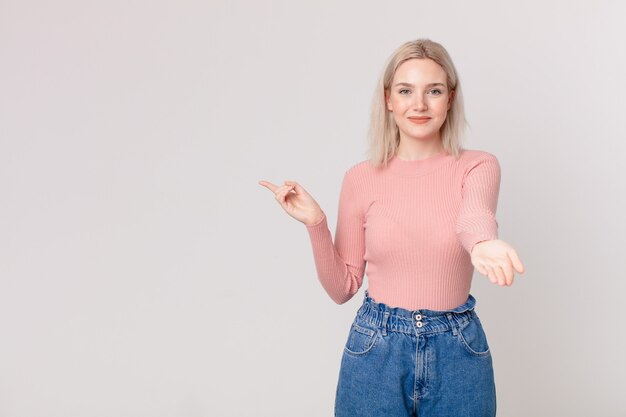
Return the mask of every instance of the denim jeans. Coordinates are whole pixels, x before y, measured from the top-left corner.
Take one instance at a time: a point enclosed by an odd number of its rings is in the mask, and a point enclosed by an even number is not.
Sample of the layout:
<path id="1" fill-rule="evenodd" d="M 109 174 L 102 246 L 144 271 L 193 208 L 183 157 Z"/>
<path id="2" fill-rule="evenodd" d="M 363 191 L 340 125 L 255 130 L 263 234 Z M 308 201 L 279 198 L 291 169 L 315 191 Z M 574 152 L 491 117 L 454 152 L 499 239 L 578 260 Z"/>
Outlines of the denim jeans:
<path id="1" fill-rule="evenodd" d="M 335 417 L 494 417 L 496 413 L 496 393 L 491 354 L 486 336 L 475 309 L 476 300 L 470 293 L 465 303 L 453 309 L 440 311 L 424 309 L 410 311 L 399 307 L 392 307 L 371 298 L 366 289 L 363 301 L 351 326 L 342 356 L 335 402 Z"/>

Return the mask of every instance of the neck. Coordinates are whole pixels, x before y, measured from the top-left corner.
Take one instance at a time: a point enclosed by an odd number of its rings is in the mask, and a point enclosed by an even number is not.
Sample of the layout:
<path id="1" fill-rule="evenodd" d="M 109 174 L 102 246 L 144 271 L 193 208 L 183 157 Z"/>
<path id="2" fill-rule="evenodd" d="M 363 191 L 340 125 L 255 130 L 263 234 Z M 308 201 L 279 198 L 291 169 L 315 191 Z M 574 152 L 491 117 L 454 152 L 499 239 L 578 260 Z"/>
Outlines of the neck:
<path id="1" fill-rule="evenodd" d="M 401 140 L 396 153 L 397 157 L 404 161 L 422 160 L 437 155 L 443 151 L 443 146 L 439 140 L 425 143 Z"/>

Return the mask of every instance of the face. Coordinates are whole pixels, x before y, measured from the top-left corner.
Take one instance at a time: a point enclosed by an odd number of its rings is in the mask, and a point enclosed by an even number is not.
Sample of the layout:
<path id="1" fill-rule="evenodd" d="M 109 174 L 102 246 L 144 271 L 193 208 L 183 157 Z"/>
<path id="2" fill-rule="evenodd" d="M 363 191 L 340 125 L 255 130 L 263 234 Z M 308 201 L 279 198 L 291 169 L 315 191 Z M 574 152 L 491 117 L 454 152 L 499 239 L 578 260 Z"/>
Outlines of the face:
<path id="1" fill-rule="evenodd" d="M 430 59 L 411 59 L 398 66 L 389 91 L 385 93 L 387 109 L 393 112 L 393 117 L 400 131 L 401 141 L 413 139 L 426 140 L 440 140 L 440 129 L 444 122 L 452 102 L 453 93 L 447 89 L 446 74 L 442 67 Z M 425 118 L 421 120 L 417 118 Z"/>

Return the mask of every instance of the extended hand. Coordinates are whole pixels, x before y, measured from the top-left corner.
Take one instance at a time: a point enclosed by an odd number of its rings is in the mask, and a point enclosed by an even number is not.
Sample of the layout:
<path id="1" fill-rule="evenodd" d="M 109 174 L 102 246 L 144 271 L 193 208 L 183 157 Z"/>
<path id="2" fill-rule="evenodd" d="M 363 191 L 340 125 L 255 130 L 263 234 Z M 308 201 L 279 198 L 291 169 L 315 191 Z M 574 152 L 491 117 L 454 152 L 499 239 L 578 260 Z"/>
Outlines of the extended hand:
<path id="1" fill-rule="evenodd" d="M 515 250 L 507 242 L 497 239 L 477 243 L 471 251 L 471 261 L 475 268 L 482 274 L 489 277 L 492 283 L 502 286 L 508 286 L 512 285 L 514 276 L 514 270 L 521 274 L 524 273 L 525 269 Z"/>

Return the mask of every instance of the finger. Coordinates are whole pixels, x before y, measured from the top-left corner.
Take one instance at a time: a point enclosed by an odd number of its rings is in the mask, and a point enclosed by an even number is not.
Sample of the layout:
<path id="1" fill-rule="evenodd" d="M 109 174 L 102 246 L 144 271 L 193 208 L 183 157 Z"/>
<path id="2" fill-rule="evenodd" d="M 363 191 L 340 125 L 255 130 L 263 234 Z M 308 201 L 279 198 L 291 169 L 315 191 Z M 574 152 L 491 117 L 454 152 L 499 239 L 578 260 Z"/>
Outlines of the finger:
<path id="1" fill-rule="evenodd" d="M 511 264 L 507 262 L 503 267 L 503 269 L 505 276 L 506 285 L 511 285 L 513 281 L 514 273 L 513 268 Z"/>
<path id="2" fill-rule="evenodd" d="M 504 273 L 502 269 L 499 265 L 496 265 L 492 267 L 496 276 L 497 276 L 498 281 L 498 285 L 502 286 L 506 285 L 506 278 Z"/>
<path id="3" fill-rule="evenodd" d="M 525 269 L 515 250 L 511 248 L 507 253 L 509 257 L 511 260 L 513 266 L 516 271 L 521 274 L 525 272 Z"/>
<path id="4" fill-rule="evenodd" d="M 280 188 L 282 188 L 287 191 L 285 192 L 291 192 L 289 191 L 293 190 L 293 186 L 291 185 L 284 185 Z"/>
<path id="5" fill-rule="evenodd" d="M 486 271 L 482 274 L 488 277 L 493 284 L 497 283 L 497 278 L 493 272 L 492 268 L 490 266 L 486 265 L 481 265 L 483 271 Z"/>
<path id="6" fill-rule="evenodd" d="M 257 182 L 259 183 L 259 184 L 267 188 L 271 191 L 275 193 L 278 186 L 273 184 L 272 183 L 267 181 L 262 180 Z"/>
<path id="7" fill-rule="evenodd" d="M 285 191 L 290 191 L 293 187 L 294 186 L 286 185 L 282 185 L 278 187 L 277 186 L 276 192 L 279 193 Z"/>
<path id="8" fill-rule="evenodd" d="M 498 269 L 501 273 L 502 277 L 502 286 L 508 286 L 510 281 L 506 271 L 505 266 L 500 265 L 498 268 Z"/>
<path id="9" fill-rule="evenodd" d="M 284 187 L 280 187 L 278 193 L 276 194 L 276 198 L 281 204 L 285 204 L 286 202 L 286 198 L 287 194 L 291 191 L 291 188 L 287 186 L 282 186 Z"/>
<path id="10" fill-rule="evenodd" d="M 278 188 L 275 195 L 276 200 L 280 202 L 281 204 L 284 203 L 286 193 L 290 190 L 287 188 L 288 187 L 282 186 Z"/>
<path id="11" fill-rule="evenodd" d="M 485 275 L 489 278 L 492 283 L 497 284 L 497 277 L 494 272 L 492 268 L 488 265 L 484 265 L 484 268 L 486 272 Z"/>
<path id="12" fill-rule="evenodd" d="M 286 180 L 285 183 L 286 184 L 291 185 L 293 186 L 296 193 L 301 194 L 308 194 L 300 184 L 295 181 Z"/>

